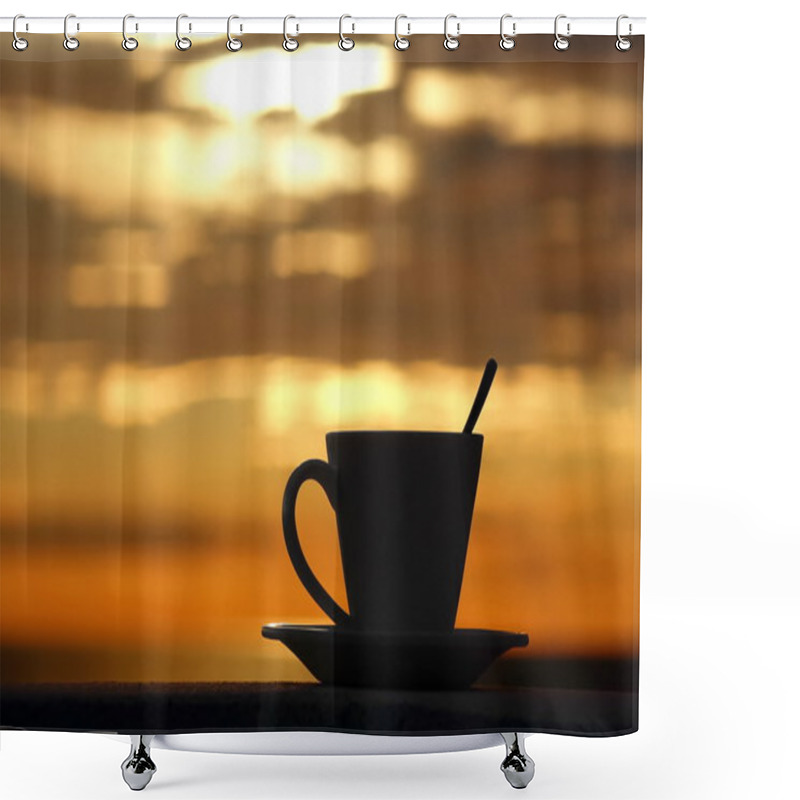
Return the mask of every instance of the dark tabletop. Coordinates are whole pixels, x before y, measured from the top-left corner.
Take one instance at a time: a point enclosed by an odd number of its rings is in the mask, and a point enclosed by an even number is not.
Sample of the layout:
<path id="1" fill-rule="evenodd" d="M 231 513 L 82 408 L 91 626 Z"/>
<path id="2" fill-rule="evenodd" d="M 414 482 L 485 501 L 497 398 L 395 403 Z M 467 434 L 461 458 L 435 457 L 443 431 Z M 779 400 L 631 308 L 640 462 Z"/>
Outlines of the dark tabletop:
<path id="1" fill-rule="evenodd" d="M 310 683 L 263 683 L 241 682 L 197 683 L 97 683 L 6 684 L 0 687 L 0 728 L 137 733 L 304 730 L 420 735 L 513 731 L 562 733 L 589 736 L 617 735 L 634 732 L 638 727 L 636 694 L 630 691 L 560 688 L 474 688 L 462 691 L 406 691 L 323 686 Z"/>

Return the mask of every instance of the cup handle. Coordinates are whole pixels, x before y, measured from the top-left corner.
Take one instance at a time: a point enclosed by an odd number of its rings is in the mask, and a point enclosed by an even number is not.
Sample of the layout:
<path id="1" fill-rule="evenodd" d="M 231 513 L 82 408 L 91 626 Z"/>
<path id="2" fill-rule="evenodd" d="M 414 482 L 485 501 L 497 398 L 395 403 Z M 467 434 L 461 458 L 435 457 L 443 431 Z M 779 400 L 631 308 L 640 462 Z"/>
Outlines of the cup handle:
<path id="1" fill-rule="evenodd" d="M 282 509 L 282 519 L 285 542 L 292 563 L 297 574 L 308 593 L 335 624 L 346 625 L 350 620 L 350 615 L 339 606 L 322 586 L 312 571 L 302 551 L 296 524 L 296 504 L 299 491 L 303 483 L 308 479 L 317 481 L 323 489 L 332 507 L 336 510 L 335 494 L 336 486 L 336 474 L 334 468 L 326 462 L 318 459 L 310 459 L 300 464 L 290 475 L 284 493 Z"/>

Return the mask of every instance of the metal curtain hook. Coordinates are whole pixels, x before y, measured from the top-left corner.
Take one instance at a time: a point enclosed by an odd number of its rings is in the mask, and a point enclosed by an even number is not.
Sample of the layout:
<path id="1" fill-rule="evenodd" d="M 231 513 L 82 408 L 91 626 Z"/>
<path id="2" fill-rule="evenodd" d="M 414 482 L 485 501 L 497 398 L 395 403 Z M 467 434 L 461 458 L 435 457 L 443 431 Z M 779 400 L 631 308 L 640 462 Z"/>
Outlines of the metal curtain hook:
<path id="1" fill-rule="evenodd" d="M 554 46 L 556 50 L 563 51 L 569 48 L 569 40 L 559 33 L 558 26 L 559 28 L 559 20 L 563 19 L 567 19 L 567 15 L 560 14 L 555 17 L 554 26 L 554 33 L 555 37 Z M 569 37 L 571 33 L 569 20 L 566 25 L 566 36 Z"/>
<path id="2" fill-rule="evenodd" d="M 243 45 L 243 41 L 240 39 L 233 36 L 231 30 L 231 24 L 234 19 L 239 19 L 238 15 L 232 15 L 228 17 L 227 26 L 227 39 L 226 46 L 229 51 L 236 52 L 242 49 Z M 240 24 L 240 33 L 242 29 Z"/>
<path id="3" fill-rule="evenodd" d="M 457 49 L 460 44 L 458 37 L 460 34 L 460 23 L 457 19 L 457 14 L 449 14 L 445 17 L 444 24 L 444 40 L 443 44 L 446 49 L 452 51 Z M 448 32 L 448 24 L 450 19 L 456 19 L 456 32 L 455 37 Z"/>
<path id="4" fill-rule="evenodd" d="M 14 16 L 12 24 L 12 32 L 13 36 L 12 45 L 15 50 L 20 52 L 26 50 L 29 44 L 27 40 L 18 36 L 17 29 L 17 20 L 26 18 L 23 15 L 19 14 Z"/>
<path id="5" fill-rule="evenodd" d="M 288 34 L 288 21 L 297 19 L 292 15 L 287 15 L 284 19 L 283 32 L 284 36 L 283 47 L 287 52 L 293 52 L 299 48 L 299 41 Z M 299 24 L 296 24 L 296 33 L 299 33 Z"/>
<path id="6" fill-rule="evenodd" d="M 512 21 L 512 30 L 511 37 L 504 32 L 504 24 L 506 19 L 512 18 L 512 14 L 505 14 L 501 16 L 500 23 L 500 39 L 499 44 L 500 48 L 506 51 L 513 49 L 516 43 L 513 37 L 516 36 L 516 23 Z"/>
<path id="7" fill-rule="evenodd" d="M 402 14 L 395 17 L 395 38 L 394 47 L 399 51 L 403 51 L 409 48 L 411 43 L 410 40 L 399 35 L 399 23 L 400 19 L 409 19 L 406 15 Z M 407 36 L 411 36 L 410 22 L 407 22 L 407 27 L 408 29 Z"/>
<path id="8" fill-rule="evenodd" d="M 632 45 L 630 39 L 622 37 L 620 30 L 622 19 L 629 19 L 628 15 L 621 15 L 617 18 L 616 29 L 617 40 L 615 45 L 618 50 L 624 52 L 630 49 Z M 628 26 L 628 35 L 631 35 L 632 31 L 632 25 L 629 21 Z"/>
<path id="9" fill-rule="evenodd" d="M 178 50 L 185 51 L 189 49 L 192 45 L 191 39 L 182 35 L 180 31 L 180 23 L 182 19 L 188 18 L 188 14 L 179 14 L 176 19 L 176 38 L 175 45 Z M 191 22 L 189 25 L 189 29 L 191 32 Z"/>
<path id="10" fill-rule="evenodd" d="M 79 40 L 68 33 L 68 26 L 69 20 L 76 18 L 76 15 L 70 13 L 65 16 L 64 21 L 64 40 L 63 45 L 66 50 L 71 51 L 75 51 L 79 46 Z M 79 30 L 79 24 L 76 23 L 76 31 Z"/>
<path id="11" fill-rule="evenodd" d="M 135 17 L 131 14 L 127 14 L 123 17 L 122 26 L 122 41 L 121 45 L 124 50 L 129 51 L 135 50 L 139 44 L 137 39 L 127 35 L 127 20 Z M 138 31 L 138 24 L 136 27 Z"/>
<path id="12" fill-rule="evenodd" d="M 349 51 L 353 49 L 355 45 L 354 39 L 343 36 L 343 24 L 345 19 L 353 19 L 349 14 L 345 14 L 340 17 L 339 24 L 339 37 L 340 37 L 338 45 L 341 50 L 345 51 Z M 352 32 L 355 33 L 355 24 L 353 21 L 352 26 Z"/>

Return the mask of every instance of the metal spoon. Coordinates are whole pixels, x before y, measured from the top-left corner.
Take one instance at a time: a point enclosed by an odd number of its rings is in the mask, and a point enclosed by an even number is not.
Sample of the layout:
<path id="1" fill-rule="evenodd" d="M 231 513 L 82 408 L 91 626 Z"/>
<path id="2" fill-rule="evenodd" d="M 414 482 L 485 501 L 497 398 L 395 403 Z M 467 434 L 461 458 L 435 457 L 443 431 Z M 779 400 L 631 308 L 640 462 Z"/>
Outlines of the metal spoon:
<path id="1" fill-rule="evenodd" d="M 485 402 L 492 384 L 498 366 L 496 360 L 491 358 L 487 361 L 479 387 L 462 433 L 468 434 L 472 433 Z"/>

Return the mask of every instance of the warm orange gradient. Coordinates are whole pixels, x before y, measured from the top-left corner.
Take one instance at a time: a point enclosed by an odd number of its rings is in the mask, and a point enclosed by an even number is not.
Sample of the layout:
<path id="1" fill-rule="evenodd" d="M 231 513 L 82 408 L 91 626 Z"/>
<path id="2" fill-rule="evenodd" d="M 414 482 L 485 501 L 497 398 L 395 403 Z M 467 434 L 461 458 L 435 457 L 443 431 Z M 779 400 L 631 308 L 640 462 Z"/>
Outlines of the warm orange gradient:
<path id="1" fill-rule="evenodd" d="M 265 621 L 327 622 L 292 572 L 279 521 L 286 477 L 301 460 L 325 456 L 324 432 L 352 428 L 458 430 L 463 425 L 486 357 L 501 365 L 478 429 L 485 437 L 483 461 L 457 625 L 526 631 L 530 647 L 510 655 L 636 655 L 638 631 L 641 63 L 578 43 L 558 65 L 531 45 L 500 55 L 494 36 L 470 39 L 474 60 L 420 39 L 408 54 L 397 54 L 388 37 L 364 37 L 351 55 L 324 38 L 307 37 L 297 54 L 286 54 L 271 36 L 232 57 L 217 38 L 177 55 L 170 39 L 124 54 L 116 37 L 97 37 L 75 54 L 45 40 L 25 56 L 4 50 L 0 62 L 1 351 L 0 640 L 3 680 L 310 680 L 288 650 L 259 636 Z M 319 488 L 302 493 L 297 523 L 313 569 L 345 607 L 333 513 Z"/>

